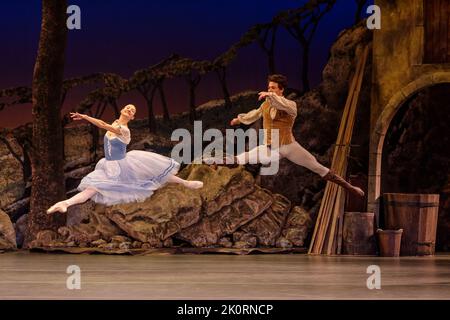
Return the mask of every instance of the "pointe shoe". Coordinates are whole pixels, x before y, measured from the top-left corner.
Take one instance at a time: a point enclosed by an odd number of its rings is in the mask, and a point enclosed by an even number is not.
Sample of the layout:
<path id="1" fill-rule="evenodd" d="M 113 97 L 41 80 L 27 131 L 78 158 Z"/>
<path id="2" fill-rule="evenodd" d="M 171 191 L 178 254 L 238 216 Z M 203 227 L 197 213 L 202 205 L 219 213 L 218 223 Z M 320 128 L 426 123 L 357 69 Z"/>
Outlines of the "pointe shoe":
<path id="1" fill-rule="evenodd" d="M 64 213 L 67 212 L 68 204 L 67 205 L 66 201 L 60 201 L 51 207 L 47 210 L 47 214 L 51 214 L 55 212 L 60 212 Z"/>
<path id="2" fill-rule="evenodd" d="M 187 181 L 185 184 L 186 187 L 192 189 L 198 189 L 202 188 L 204 184 L 203 183 L 202 181 Z"/>

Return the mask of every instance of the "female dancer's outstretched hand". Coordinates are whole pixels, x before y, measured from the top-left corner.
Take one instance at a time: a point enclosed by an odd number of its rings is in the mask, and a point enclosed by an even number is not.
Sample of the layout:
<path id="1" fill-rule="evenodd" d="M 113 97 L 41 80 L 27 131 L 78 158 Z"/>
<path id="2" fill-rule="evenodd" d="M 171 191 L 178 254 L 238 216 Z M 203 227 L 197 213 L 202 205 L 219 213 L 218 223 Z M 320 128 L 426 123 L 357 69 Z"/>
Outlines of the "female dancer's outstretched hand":
<path id="1" fill-rule="evenodd" d="M 72 112 L 71 111 L 70 116 L 73 120 L 82 120 L 86 117 L 85 116 L 84 114 L 81 114 L 77 112 L 74 113 Z"/>

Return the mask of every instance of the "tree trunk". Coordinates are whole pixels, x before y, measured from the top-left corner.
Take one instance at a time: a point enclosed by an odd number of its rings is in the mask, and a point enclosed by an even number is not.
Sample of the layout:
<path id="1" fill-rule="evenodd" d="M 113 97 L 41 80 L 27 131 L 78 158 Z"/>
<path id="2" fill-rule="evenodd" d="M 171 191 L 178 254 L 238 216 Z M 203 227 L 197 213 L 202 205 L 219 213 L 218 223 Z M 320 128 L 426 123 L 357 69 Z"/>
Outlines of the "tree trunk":
<path id="1" fill-rule="evenodd" d="M 232 106 L 232 104 L 229 92 L 227 87 L 226 78 L 226 70 L 224 66 L 223 68 L 219 69 L 216 70 L 221 86 L 224 96 L 225 103 L 225 107 L 227 108 L 231 108 Z"/>
<path id="2" fill-rule="evenodd" d="M 93 141 L 91 153 L 93 154 L 93 161 L 96 162 L 98 161 L 100 157 L 99 156 L 97 152 L 98 151 L 99 143 L 100 129 L 96 126 L 92 124 L 89 124 Z"/>
<path id="3" fill-rule="evenodd" d="M 274 74 L 276 73 L 275 58 L 275 48 L 276 38 L 277 28 L 275 25 L 272 30 L 272 36 L 270 48 L 268 54 L 269 66 L 269 70 L 270 74 Z"/>
<path id="4" fill-rule="evenodd" d="M 274 52 L 272 52 L 268 54 L 269 72 L 271 74 L 275 74 L 276 72 L 275 61 Z"/>
<path id="5" fill-rule="evenodd" d="M 190 116 L 190 121 L 194 122 L 197 118 L 196 109 L 196 89 L 199 83 L 200 83 L 201 77 L 200 75 L 195 75 L 191 74 L 186 78 L 189 85 L 189 92 L 190 92 L 189 96 Z"/>
<path id="6" fill-rule="evenodd" d="M 303 47 L 302 65 L 302 69 L 301 73 L 302 77 L 302 85 L 303 83 L 302 91 L 302 95 L 310 90 L 309 77 L 309 45 L 304 44 Z"/>
<path id="7" fill-rule="evenodd" d="M 47 215 L 46 210 L 54 203 L 65 198 L 65 185 L 63 167 L 63 147 L 62 140 L 63 136 L 60 115 L 61 100 L 67 32 L 66 21 L 66 1 L 42 0 L 42 20 L 38 52 L 34 70 L 32 86 L 32 111 L 33 119 L 32 130 L 33 134 L 31 155 L 32 175 L 32 184 L 30 208 L 28 219 L 28 232 L 25 239 L 24 248 L 30 248 L 38 232 L 45 229 L 57 230 L 61 226 L 65 225 L 66 215 L 62 214 Z"/>
<path id="8" fill-rule="evenodd" d="M 170 116 L 166 99 L 164 92 L 163 85 L 162 81 L 158 86 L 158 90 L 159 92 L 162 105 L 163 109 L 163 121 L 167 123 L 170 122 Z"/>
<path id="9" fill-rule="evenodd" d="M 357 10 L 356 8 L 355 17 L 355 24 L 356 24 L 362 19 L 361 16 L 363 8 L 366 2 L 366 0 L 356 0 Z"/>
<path id="10" fill-rule="evenodd" d="M 196 113 L 195 94 L 195 90 L 196 88 L 195 83 L 191 82 L 189 87 L 190 89 L 189 101 L 190 109 L 190 121 L 195 121 L 197 117 Z"/>
<path id="11" fill-rule="evenodd" d="M 145 94 L 145 99 L 147 104 L 148 114 L 148 124 L 149 132 L 153 133 L 156 132 L 156 121 L 153 108 L 153 101 L 156 90 L 156 88 L 154 85 L 153 88 L 151 90 L 150 97 L 147 92 L 146 96 Z"/>
<path id="12" fill-rule="evenodd" d="M 112 100 L 111 102 L 110 100 L 110 103 L 113 108 L 115 115 L 116 119 L 119 119 L 120 115 L 120 112 L 118 107 L 117 104 L 116 100 Z"/>

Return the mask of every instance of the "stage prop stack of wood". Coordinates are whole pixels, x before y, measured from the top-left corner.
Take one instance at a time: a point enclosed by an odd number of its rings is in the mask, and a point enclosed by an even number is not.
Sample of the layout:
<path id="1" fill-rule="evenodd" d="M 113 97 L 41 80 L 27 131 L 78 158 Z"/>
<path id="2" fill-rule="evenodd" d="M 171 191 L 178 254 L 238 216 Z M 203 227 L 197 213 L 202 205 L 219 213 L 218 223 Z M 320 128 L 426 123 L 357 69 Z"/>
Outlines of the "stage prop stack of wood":
<path id="1" fill-rule="evenodd" d="M 345 197 L 345 192 L 343 188 L 334 183 L 328 182 L 327 183 L 318 214 L 314 231 L 311 241 L 308 254 L 325 254 L 329 255 L 341 253 Z M 358 99 L 362 83 L 369 48 L 366 46 L 360 55 L 350 87 L 340 126 L 333 157 L 331 167 L 338 175 L 345 177 L 346 175 L 348 158 Z"/>

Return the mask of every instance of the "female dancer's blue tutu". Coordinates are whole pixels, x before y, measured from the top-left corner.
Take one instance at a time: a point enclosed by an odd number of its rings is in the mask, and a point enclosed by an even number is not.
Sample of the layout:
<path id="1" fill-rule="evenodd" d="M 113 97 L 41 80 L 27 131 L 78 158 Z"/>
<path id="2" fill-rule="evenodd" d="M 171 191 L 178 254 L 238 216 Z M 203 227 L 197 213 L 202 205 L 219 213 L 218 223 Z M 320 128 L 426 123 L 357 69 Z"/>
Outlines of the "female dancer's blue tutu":
<path id="1" fill-rule="evenodd" d="M 105 158 L 100 159 L 94 170 L 82 179 L 78 187 L 79 192 L 89 188 L 95 189 L 98 192 L 91 198 L 94 202 L 109 205 L 132 202 L 141 202 L 152 195 L 152 193 L 166 183 L 168 178 L 172 175 L 176 175 L 180 168 L 180 164 L 173 159 L 153 152 L 134 150 L 127 153 L 125 148 L 130 141 L 130 133 L 127 127 L 121 126 L 121 135 L 109 137 L 106 133 L 104 137 L 104 144 Z"/>

